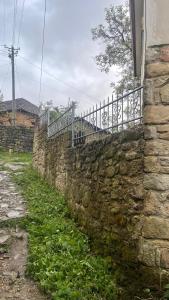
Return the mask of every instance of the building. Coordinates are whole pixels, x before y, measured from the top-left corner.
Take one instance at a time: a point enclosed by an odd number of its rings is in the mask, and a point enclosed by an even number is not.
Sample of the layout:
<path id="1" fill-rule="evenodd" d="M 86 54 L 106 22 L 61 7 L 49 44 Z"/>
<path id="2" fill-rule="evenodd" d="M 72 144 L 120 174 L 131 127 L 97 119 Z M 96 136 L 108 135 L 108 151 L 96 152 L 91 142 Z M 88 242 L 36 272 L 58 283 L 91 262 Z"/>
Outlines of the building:
<path id="1" fill-rule="evenodd" d="M 34 127 L 36 120 L 39 114 L 39 109 L 38 107 L 27 100 L 22 98 L 19 98 L 15 100 L 16 108 L 16 123 L 15 121 L 16 126 L 24 126 L 29 128 L 30 127 Z M 8 126 L 12 125 L 12 102 L 11 100 L 9 101 L 5 101 L 1 103 L 0 108 L 0 125 L 4 125 Z"/>
<path id="2" fill-rule="evenodd" d="M 152 287 L 156 290 L 162 290 L 165 285 L 169 282 L 169 206 L 168 202 L 169 188 L 169 95 L 169 0 L 130 0 L 130 7 L 132 26 L 132 37 L 135 75 L 141 78 L 143 89 L 143 120 L 144 142 L 144 159 L 143 163 L 144 167 L 143 181 L 144 197 L 144 203 L 142 213 L 140 220 L 141 227 L 139 242 L 139 253 L 138 258 L 142 266 L 146 280 L 144 282 L 144 287 Z"/>
<path id="3" fill-rule="evenodd" d="M 143 83 L 145 72 L 145 60 L 146 54 L 148 50 L 160 46 L 160 61 L 169 61 L 169 52 L 168 48 L 169 38 L 168 32 L 169 32 L 169 0 L 130 0 L 130 7 L 132 26 L 132 35 L 133 47 L 134 65 L 135 75 L 139 77 L 141 76 L 141 80 Z"/>

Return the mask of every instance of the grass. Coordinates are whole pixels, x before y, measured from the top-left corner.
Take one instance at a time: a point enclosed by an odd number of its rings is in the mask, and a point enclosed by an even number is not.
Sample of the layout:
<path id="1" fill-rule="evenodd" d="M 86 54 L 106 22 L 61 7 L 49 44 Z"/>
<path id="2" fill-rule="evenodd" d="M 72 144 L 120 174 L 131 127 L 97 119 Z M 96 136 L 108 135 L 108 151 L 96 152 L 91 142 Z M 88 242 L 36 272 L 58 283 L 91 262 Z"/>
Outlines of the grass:
<path id="1" fill-rule="evenodd" d="M 32 159 L 32 154 L 30 153 L 24 153 L 14 152 L 10 153 L 6 151 L 0 150 L 0 161 L 2 161 L 8 163 L 22 162 L 23 163 L 31 163 Z"/>
<path id="2" fill-rule="evenodd" d="M 44 180 L 40 178 L 34 170 L 27 168 L 22 174 L 14 177 L 22 192 L 27 201 L 28 211 L 28 217 L 21 222 L 28 232 L 29 236 L 29 254 L 27 268 L 27 274 L 39 282 L 42 289 L 47 293 L 51 295 L 53 300 L 111 300 L 117 299 L 115 285 L 111 265 L 109 260 L 98 256 L 92 255 L 87 238 L 77 227 L 73 220 L 71 220 L 68 209 L 63 196 L 59 194 L 56 190 L 48 185 Z"/>

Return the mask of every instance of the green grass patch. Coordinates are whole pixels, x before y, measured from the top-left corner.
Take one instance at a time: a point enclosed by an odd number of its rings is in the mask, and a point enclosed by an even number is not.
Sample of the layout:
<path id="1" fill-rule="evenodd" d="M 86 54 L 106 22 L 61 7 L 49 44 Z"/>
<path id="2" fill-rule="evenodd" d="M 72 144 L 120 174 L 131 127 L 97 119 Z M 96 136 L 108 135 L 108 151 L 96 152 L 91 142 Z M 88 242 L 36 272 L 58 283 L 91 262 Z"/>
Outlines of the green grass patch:
<path id="1" fill-rule="evenodd" d="M 32 154 L 30 153 L 24 153 L 14 152 L 10 153 L 6 151 L 0 150 L 0 161 L 2 161 L 8 163 L 16 162 L 21 163 L 19 162 L 26 163 L 31 163 L 32 159 Z"/>
<path id="2" fill-rule="evenodd" d="M 111 265 L 109 260 L 100 256 L 96 256 L 91 253 L 87 237 L 79 230 L 73 220 L 70 218 L 68 209 L 63 196 L 59 194 L 56 190 L 48 185 L 44 180 L 40 178 L 34 170 L 27 168 L 21 175 L 15 176 L 15 180 L 19 186 L 27 202 L 28 210 L 28 217 L 22 221 L 22 226 L 24 226 L 28 232 L 29 236 L 29 254 L 27 268 L 28 275 L 38 281 L 43 290 L 52 295 L 52 299 L 57 300 L 63 299 L 68 300 L 112 300 L 117 299 L 116 294 L 115 279 L 114 281 Z"/>

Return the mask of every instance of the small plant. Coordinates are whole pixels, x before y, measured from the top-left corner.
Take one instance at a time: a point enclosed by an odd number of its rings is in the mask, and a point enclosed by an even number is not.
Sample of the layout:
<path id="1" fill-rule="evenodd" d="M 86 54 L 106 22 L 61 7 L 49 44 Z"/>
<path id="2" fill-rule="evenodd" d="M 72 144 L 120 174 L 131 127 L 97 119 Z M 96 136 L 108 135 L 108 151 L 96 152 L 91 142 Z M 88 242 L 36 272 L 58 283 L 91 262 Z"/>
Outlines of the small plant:
<path id="1" fill-rule="evenodd" d="M 21 175 L 15 176 L 15 180 L 20 187 L 24 196 L 27 201 L 28 211 L 28 217 L 22 221 L 22 226 L 25 227 L 29 235 L 29 254 L 27 268 L 27 274 L 39 282 L 41 287 L 47 293 L 51 295 L 53 300 L 59 300 L 63 299 L 70 300 L 112 300 L 117 299 L 116 292 L 116 288 L 110 261 L 99 256 L 94 256 L 90 251 L 88 240 L 86 236 L 77 228 L 75 223 L 69 217 L 69 212 L 63 196 L 58 193 L 55 189 L 51 187 L 43 180 L 32 169 L 28 168 Z"/>
<path id="2" fill-rule="evenodd" d="M 11 152 L 3 151 L 3 149 L 0 149 L 0 161 L 7 162 L 16 162 L 31 163 L 32 158 L 32 154 L 31 153 L 27 153 Z"/>
<path id="3" fill-rule="evenodd" d="M 167 284 L 164 289 L 164 291 L 165 289 L 163 298 L 164 300 L 169 299 L 169 284 Z"/>

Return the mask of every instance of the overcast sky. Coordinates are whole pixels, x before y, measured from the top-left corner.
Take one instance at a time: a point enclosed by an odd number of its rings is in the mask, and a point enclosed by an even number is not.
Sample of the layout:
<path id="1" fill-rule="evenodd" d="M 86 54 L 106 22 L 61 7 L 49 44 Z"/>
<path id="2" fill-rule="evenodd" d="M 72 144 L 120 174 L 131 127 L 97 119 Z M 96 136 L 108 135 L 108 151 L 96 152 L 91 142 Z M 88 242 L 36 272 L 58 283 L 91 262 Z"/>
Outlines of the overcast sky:
<path id="1" fill-rule="evenodd" d="M 118 70 L 114 69 L 108 74 L 101 72 L 95 63 L 94 58 L 99 52 L 101 46 L 96 42 L 92 41 L 91 28 L 103 23 L 104 21 L 104 9 L 112 4 L 120 4 L 124 0 L 47 0 L 47 9 L 45 34 L 44 57 L 42 84 L 41 101 L 47 101 L 52 99 L 55 106 L 60 105 L 66 105 L 69 97 L 73 100 L 79 102 L 80 109 L 89 107 L 105 98 L 111 94 L 110 82 L 117 78 L 118 74 Z M 44 0 L 25 0 L 24 14 L 20 34 L 20 50 L 16 59 L 16 97 L 23 97 L 39 106 L 39 93 L 40 69 L 41 53 Z M 13 32 L 14 1 L 18 3 L 16 14 L 15 47 L 19 46 L 18 45 L 19 26 L 20 22 L 23 0 L 1 0 L 0 5 L 0 45 L 5 44 L 11 47 Z M 4 95 L 4 100 L 11 99 L 11 67 L 9 59 L 6 54 L 0 52 L 0 88 Z"/>

